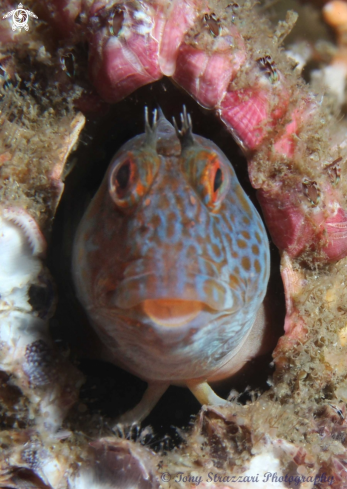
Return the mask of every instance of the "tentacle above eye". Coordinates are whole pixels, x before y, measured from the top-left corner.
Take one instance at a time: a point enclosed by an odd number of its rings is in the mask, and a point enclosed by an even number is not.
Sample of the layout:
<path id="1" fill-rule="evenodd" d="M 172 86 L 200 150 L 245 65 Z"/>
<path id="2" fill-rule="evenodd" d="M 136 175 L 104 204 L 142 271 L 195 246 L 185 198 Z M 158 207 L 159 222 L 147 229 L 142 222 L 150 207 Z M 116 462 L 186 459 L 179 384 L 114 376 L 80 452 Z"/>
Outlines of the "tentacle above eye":
<path id="1" fill-rule="evenodd" d="M 145 125 L 146 143 L 148 146 L 155 147 L 156 143 L 157 136 L 158 118 L 158 110 L 154 109 L 153 113 L 152 124 L 150 124 L 149 119 L 149 113 L 148 108 L 149 107 L 145 106 Z"/>
<path id="2" fill-rule="evenodd" d="M 194 139 L 192 131 L 192 120 L 190 115 L 187 111 L 185 105 L 183 105 L 183 113 L 180 114 L 181 124 L 181 129 L 179 129 L 175 118 L 173 116 L 173 123 L 175 128 L 176 134 L 179 139 L 181 143 L 182 149 L 194 144 Z"/>

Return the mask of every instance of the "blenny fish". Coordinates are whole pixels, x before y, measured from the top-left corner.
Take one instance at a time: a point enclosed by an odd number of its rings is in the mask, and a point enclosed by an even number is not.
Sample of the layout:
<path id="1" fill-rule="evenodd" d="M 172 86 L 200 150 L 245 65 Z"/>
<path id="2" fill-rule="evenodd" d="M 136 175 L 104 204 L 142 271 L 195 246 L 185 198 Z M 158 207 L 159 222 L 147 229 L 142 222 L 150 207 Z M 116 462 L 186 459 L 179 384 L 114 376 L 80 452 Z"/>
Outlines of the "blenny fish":
<path id="1" fill-rule="evenodd" d="M 120 418 L 121 422 L 132 423 L 144 419 L 170 384 L 187 386 L 202 404 L 220 404 L 228 402 L 216 395 L 208 383 L 231 376 L 242 368 L 244 364 L 259 353 L 265 329 L 265 321 L 262 306 L 268 283 L 270 266 L 268 237 L 259 214 L 243 190 L 228 159 L 212 141 L 192 133 L 192 120 L 184 108 L 181 118 L 182 130 L 170 124 L 161 111 L 155 112 L 152 125 L 148 122 L 148 110 L 145 119 L 145 133 L 135 137 L 121 147 L 112 160 L 100 188 L 90 204 L 78 228 L 73 251 L 73 273 L 77 294 L 108 353 L 107 359 L 148 382 L 148 387 L 140 404 Z"/>

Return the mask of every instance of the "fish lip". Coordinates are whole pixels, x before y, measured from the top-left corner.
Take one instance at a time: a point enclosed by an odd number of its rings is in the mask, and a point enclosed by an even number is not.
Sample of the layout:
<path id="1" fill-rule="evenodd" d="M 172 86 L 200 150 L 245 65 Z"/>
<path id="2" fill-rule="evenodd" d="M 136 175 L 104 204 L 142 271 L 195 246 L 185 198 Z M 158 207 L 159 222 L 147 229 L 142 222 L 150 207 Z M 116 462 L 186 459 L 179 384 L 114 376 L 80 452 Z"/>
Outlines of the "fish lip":
<path id="1" fill-rule="evenodd" d="M 194 320 L 204 309 L 204 304 L 198 301 L 176 300 L 168 299 L 170 300 L 160 299 L 149 299 L 144 301 L 139 305 L 143 313 L 156 325 L 169 328 L 177 328 L 191 324 Z"/>
<path id="2" fill-rule="evenodd" d="M 148 300 L 185 301 L 190 301 L 201 302 L 206 307 L 216 311 L 235 310 L 243 307 L 242 293 L 235 293 L 227 283 L 209 276 L 195 275 L 186 277 L 184 286 L 172 284 L 168 277 L 164 280 L 158 280 L 157 274 L 151 273 L 136 277 L 131 277 L 120 282 L 113 295 L 113 304 L 120 309 L 127 309 L 138 306 Z M 207 286 L 209 293 L 199 287 L 202 282 Z"/>
<path id="3" fill-rule="evenodd" d="M 177 263 L 166 263 L 164 275 L 158 272 L 158 263 L 145 258 L 141 258 L 118 264 L 101 272 L 96 278 L 94 292 L 94 297 L 101 307 L 117 308 L 121 310 L 126 310 L 137 306 L 147 300 L 181 300 L 202 302 L 207 308 L 217 311 L 229 311 L 233 312 L 244 307 L 247 285 L 241 278 L 237 287 L 220 278 L 222 274 L 214 262 L 198 257 L 197 263 L 189 265 L 188 270 L 182 273 L 182 269 L 177 267 Z"/>

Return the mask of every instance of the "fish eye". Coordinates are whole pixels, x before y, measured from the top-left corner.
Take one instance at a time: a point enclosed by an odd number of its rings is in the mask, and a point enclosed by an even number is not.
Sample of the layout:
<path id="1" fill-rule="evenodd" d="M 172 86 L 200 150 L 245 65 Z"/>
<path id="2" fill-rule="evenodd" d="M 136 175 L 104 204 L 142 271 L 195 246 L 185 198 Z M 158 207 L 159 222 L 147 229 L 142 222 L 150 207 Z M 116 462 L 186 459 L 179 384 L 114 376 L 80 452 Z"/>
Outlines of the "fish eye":
<path id="1" fill-rule="evenodd" d="M 130 208 L 139 202 L 139 201 L 147 192 L 157 172 L 159 165 L 158 155 L 142 151 L 127 152 L 122 154 L 112 162 L 109 172 L 109 195 L 117 206 L 122 209 Z"/>
<path id="2" fill-rule="evenodd" d="M 188 151 L 185 155 L 183 166 L 191 184 L 195 189 L 203 203 L 207 206 L 210 211 L 217 211 L 227 192 L 230 179 L 226 163 L 217 153 L 203 149 L 199 149 L 198 151 L 194 150 L 188 155 Z"/>
<path id="3" fill-rule="evenodd" d="M 116 165 L 110 175 L 109 182 L 109 193 L 114 202 L 120 207 L 127 207 L 132 204 L 135 200 L 132 190 L 137 190 L 132 188 L 136 182 L 138 174 L 135 162 L 131 157 L 127 157 Z"/>
<path id="4" fill-rule="evenodd" d="M 215 174 L 214 181 L 214 185 L 213 189 L 215 193 L 221 186 L 223 181 L 223 177 L 222 170 L 219 168 L 218 168 Z"/>
<path id="5" fill-rule="evenodd" d="M 131 169 L 130 165 L 131 165 L 129 161 L 126 161 L 126 162 L 122 164 L 118 171 L 116 172 L 114 180 L 115 180 L 115 188 L 118 195 L 118 196 L 127 189 L 130 179 Z"/>
<path id="6" fill-rule="evenodd" d="M 222 163 L 216 155 L 212 155 L 206 159 L 206 166 L 202 174 L 201 180 L 204 186 L 204 202 L 211 210 L 215 210 L 219 205 L 225 194 L 224 176 L 225 172 Z"/>

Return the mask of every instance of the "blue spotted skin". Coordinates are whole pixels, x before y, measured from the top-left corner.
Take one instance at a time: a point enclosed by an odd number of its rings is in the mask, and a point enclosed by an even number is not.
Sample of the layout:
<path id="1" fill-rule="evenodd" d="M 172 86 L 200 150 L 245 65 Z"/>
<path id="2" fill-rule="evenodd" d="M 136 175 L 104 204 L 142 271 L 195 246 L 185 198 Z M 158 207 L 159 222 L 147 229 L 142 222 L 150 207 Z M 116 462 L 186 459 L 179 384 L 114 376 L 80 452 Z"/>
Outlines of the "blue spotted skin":
<path id="1" fill-rule="evenodd" d="M 195 135 L 183 139 L 161 115 L 157 128 L 131 140 L 115 154 L 101 186 L 82 219 L 75 239 L 73 263 L 74 278 L 79 299 L 86 309 L 94 327 L 110 353 L 112 361 L 147 381 L 164 382 L 181 385 L 190 380 L 215 378 L 222 369 L 224 377 L 229 376 L 227 366 L 249 334 L 265 295 L 269 276 L 269 249 L 267 235 L 260 217 L 241 187 L 230 163 L 218 147 L 209 140 Z M 146 300 L 155 305 L 166 303 L 194 305 L 191 319 L 163 324 L 146 311 Z M 125 185 L 130 173 L 131 184 L 129 188 Z M 118 172 L 123 165 L 123 176 Z"/>

